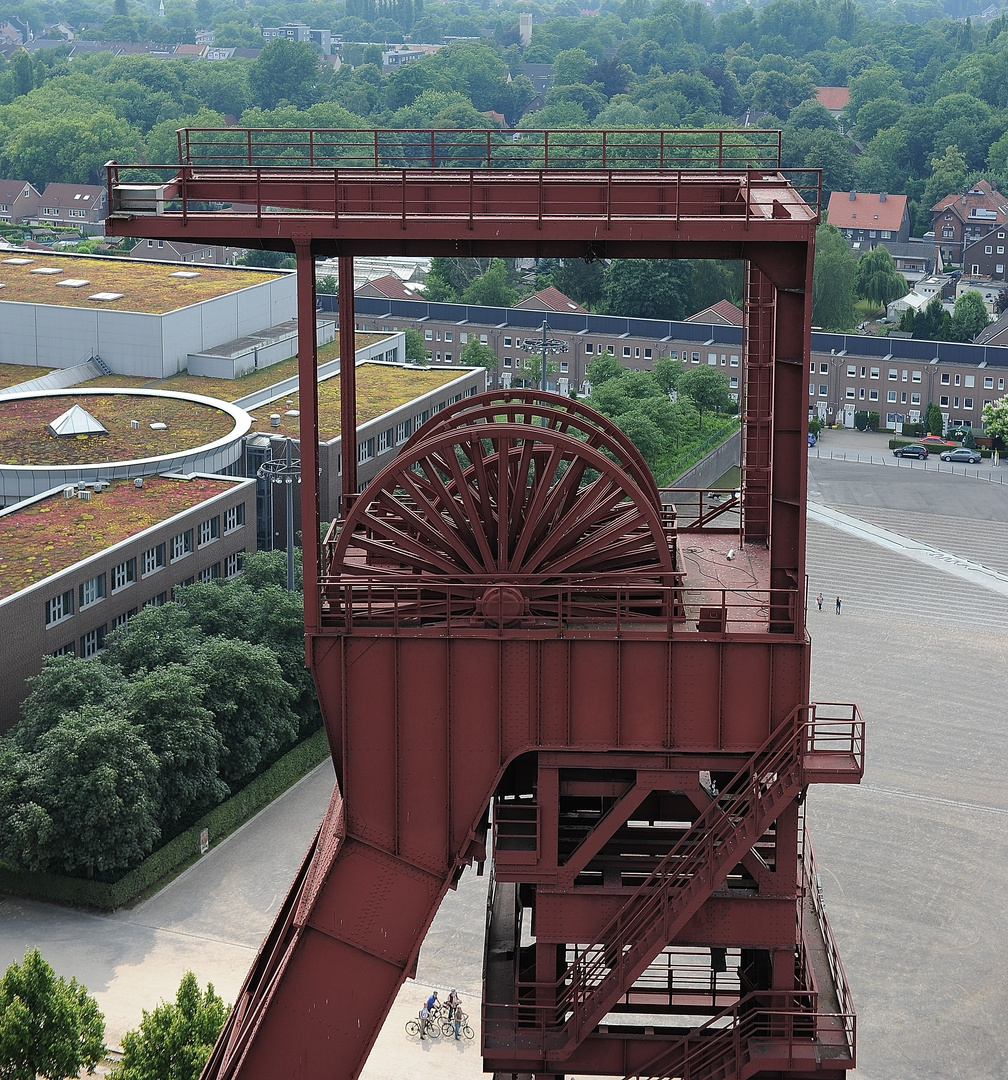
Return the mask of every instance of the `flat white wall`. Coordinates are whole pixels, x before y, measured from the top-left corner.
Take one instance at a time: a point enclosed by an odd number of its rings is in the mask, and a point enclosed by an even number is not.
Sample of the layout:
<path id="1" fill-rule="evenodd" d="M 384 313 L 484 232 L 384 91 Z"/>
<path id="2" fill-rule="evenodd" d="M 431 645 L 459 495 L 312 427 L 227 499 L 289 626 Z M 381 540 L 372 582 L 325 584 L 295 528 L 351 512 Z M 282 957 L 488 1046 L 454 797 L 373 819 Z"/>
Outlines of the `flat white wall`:
<path id="1" fill-rule="evenodd" d="M 163 377 L 162 316 L 132 312 L 107 309 L 99 312 L 96 352 L 115 372 L 132 376 Z M 53 359 L 54 366 L 61 366 Z"/>

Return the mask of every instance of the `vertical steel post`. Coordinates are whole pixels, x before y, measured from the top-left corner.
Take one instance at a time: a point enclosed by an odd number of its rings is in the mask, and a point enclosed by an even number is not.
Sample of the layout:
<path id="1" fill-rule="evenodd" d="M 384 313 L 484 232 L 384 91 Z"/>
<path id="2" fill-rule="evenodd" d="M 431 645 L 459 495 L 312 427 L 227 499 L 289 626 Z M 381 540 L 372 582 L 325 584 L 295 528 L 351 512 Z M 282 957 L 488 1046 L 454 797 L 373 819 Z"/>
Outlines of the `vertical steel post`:
<path id="1" fill-rule="evenodd" d="M 287 590 L 293 592 L 295 587 L 293 492 L 294 479 L 293 468 L 292 441 L 289 437 L 286 441 L 285 472 L 287 530 Z"/>
<path id="2" fill-rule="evenodd" d="M 341 437 L 342 473 L 342 493 L 341 516 L 345 517 L 357 491 L 356 391 L 353 258 L 340 256 L 338 260 L 338 290 L 340 353 Z"/>
<path id="3" fill-rule="evenodd" d="M 320 632 L 319 563 L 319 533 L 320 525 L 319 502 L 317 357 L 315 269 L 310 240 L 306 237 L 295 244 L 297 292 L 300 454 L 301 458 L 301 510 L 305 629 L 307 635 Z"/>

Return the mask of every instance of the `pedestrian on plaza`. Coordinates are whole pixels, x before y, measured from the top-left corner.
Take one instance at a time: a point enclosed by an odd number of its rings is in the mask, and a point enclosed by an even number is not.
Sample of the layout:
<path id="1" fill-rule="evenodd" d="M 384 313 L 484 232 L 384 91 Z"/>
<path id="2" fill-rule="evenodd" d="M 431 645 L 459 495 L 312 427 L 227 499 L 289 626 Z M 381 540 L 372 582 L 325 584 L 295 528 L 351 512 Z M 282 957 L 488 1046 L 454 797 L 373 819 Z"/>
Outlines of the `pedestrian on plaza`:
<path id="1" fill-rule="evenodd" d="M 818 610 L 821 612 L 823 604 L 823 597 L 821 591 L 816 597 L 816 601 L 818 606 Z"/>
<path id="2" fill-rule="evenodd" d="M 841 614 L 841 598 L 837 595 L 836 602 L 836 614 L 839 615 Z"/>

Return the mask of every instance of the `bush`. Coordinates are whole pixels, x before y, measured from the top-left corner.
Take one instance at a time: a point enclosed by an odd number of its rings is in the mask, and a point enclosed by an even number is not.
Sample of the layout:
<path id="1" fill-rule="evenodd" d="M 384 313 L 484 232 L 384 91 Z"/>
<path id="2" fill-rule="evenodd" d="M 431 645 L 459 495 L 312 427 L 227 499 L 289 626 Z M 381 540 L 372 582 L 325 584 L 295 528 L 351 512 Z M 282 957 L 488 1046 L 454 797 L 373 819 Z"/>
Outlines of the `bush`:
<path id="1" fill-rule="evenodd" d="M 868 412 L 864 410 L 857 410 L 854 415 L 854 425 L 857 430 L 863 432 L 868 428 L 869 415 Z"/>
<path id="2" fill-rule="evenodd" d="M 868 413 L 867 424 L 868 430 L 876 433 L 879 429 L 880 417 L 878 412 L 871 411 Z"/>

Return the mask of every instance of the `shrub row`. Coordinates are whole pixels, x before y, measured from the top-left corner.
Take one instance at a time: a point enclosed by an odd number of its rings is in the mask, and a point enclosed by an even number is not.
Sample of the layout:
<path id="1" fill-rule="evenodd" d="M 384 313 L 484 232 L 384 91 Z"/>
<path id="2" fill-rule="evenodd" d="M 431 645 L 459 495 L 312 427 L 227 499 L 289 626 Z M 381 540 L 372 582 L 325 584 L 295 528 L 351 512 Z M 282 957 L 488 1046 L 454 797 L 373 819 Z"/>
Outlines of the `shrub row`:
<path id="1" fill-rule="evenodd" d="M 206 828 L 211 845 L 229 835 L 329 756 L 329 748 L 324 730 L 319 730 L 293 748 L 233 796 L 213 809 L 191 827 L 152 853 L 138 866 L 115 882 L 109 883 L 44 873 L 37 873 L 0 866 L 0 891 L 19 896 L 108 911 L 129 905 L 182 870 L 200 854 L 200 833 Z"/>

